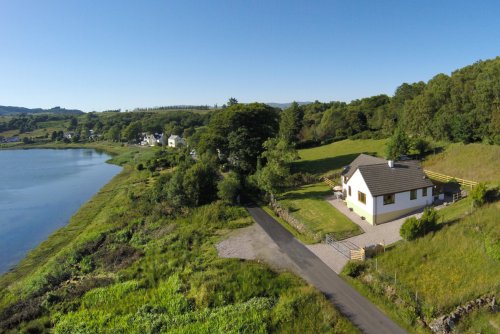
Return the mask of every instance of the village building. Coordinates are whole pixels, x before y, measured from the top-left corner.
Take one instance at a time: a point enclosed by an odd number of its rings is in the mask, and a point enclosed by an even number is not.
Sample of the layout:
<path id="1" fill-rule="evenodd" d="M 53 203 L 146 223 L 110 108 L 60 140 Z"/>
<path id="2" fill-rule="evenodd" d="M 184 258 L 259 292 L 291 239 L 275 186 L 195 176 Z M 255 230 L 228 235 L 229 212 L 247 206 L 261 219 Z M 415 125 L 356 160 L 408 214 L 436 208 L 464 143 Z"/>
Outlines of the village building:
<path id="1" fill-rule="evenodd" d="M 143 138 L 140 143 L 141 146 L 151 146 L 164 145 L 164 137 L 163 133 L 158 133 L 150 134 L 144 133 L 142 134 Z"/>
<path id="2" fill-rule="evenodd" d="M 168 147 L 171 147 L 176 148 L 182 145 L 186 145 L 186 144 L 185 140 L 181 137 L 177 135 L 171 135 L 168 139 Z"/>
<path id="3" fill-rule="evenodd" d="M 349 166 L 346 166 L 341 176 L 344 201 L 350 209 L 373 225 L 384 223 L 416 211 L 433 203 L 433 184 L 426 176 L 417 161 L 403 161 L 395 162 L 391 160 L 388 161 L 361 153 Z"/>

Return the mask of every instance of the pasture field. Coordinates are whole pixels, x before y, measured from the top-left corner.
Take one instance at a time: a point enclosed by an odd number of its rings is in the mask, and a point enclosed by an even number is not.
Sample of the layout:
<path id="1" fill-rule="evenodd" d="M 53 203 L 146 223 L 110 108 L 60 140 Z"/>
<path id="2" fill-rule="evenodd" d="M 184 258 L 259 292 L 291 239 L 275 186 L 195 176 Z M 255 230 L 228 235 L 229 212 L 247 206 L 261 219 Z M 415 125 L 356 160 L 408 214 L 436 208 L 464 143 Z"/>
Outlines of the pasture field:
<path id="1" fill-rule="evenodd" d="M 444 151 L 438 154 L 428 156 L 423 163 L 423 167 L 432 171 L 455 177 L 478 182 L 487 182 L 496 184 L 500 184 L 500 145 L 490 145 L 478 143 L 466 144 L 457 143 L 448 145 Z"/>
<path id="2" fill-rule="evenodd" d="M 294 163 L 292 169 L 295 171 L 306 172 L 312 174 L 322 175 L 337 171 L 348 164 L 357 157 L 360 153 L 364 153 L 381 157 L 384 157 L 385 147 L 387 139 L 375 140 L 371 139 L 355 140 L 348 139 L 317 147 L 299 150 L 299 154 L 300 160 Z"/>

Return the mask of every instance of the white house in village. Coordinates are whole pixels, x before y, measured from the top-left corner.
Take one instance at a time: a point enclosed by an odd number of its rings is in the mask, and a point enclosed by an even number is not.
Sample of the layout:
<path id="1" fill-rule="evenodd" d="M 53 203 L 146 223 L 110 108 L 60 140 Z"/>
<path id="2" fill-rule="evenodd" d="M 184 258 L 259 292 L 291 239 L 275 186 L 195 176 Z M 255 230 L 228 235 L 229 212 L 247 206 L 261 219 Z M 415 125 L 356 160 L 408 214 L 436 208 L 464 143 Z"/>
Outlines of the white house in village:
<path id="1" fill-rule="evenodd" d="M 364 154 L 360 154 L 349 166 L 345 167 L 341 177 L 344 199 L 348 207 L 371 224 L 375 225 L 390 221 L 429 205 L 433 204 L 433 183 L 426 177 L 417 161 L 403 161 L 399 162 L 389 161 Z"/>
<path id="2" fill-rule="evenodd" d="M 171 135 L 168 139 L 168 147 L 171 147 L 176 148 L 182 145 L 186 145 L 185 140 L 181 137 L 177 135 Z"/>
<path id="3" fill-rule="evenodd" d="M 149 134 L 143 133 L 143 139 L 140 144 L 143 146 L 155 146 L 161 143 L 161 144 L 165 144 L 163 142 L 163 134 L 156 133 L 154 134 Z"/>

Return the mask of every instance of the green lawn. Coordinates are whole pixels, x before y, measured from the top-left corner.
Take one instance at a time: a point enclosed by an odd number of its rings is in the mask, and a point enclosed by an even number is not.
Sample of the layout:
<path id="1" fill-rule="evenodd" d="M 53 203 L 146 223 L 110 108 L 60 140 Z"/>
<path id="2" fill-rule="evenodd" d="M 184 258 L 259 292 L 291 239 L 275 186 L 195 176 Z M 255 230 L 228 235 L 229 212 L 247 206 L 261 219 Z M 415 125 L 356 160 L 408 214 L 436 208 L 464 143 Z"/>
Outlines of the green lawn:
<path id="1" fill-rule="evenodd" d="M 500 145 L 490 145 L 477 143 L 464 145 L 460 143 L 456 143 L 448 146 L 444 152 L 435 155 L 429 156 L 423 164 L 424 168 L 451 176 L 479 182 L 490 182 L 500 184 Z"/>
<path id="2" fill-rule="evenodd" d="M 362 140 L 353 140 L 347 139 L 318 147 L 307 149 L 299 150 L 300 160 L 294 163 L 293 170 L 315 174 L 325 174 L 339 169 L 348 164 L 357 157 L 360 153 L 364 153 L 377 156 L 384 157 L 385 147 L 387 139 L 377 140 L 370 139 Z"/>
<path id="3" fill-rule="evenodd" d="M 326 184 L 318 183 L 319 184 L 308 185 L 286 192 L 279 198 L 279 202 L 286 206 L 291 211 L 292 215 L 309 228 L 311 232 L 321 234 L 322 237 L 327 233 L 332 233 L 341 239 L 360 234 L 362 232 L 359 227 L 336 209 L 325 200 L 325 196 L 331 195 L 332 191 Z"/>
<path id="4" fill-rule="evenodd" d="M 416 313 L 427 321 L 449 312 L 459 305 L 484 294 L 493 293 L 500 296 L 500 268 L 499 255 L 500 232 L 498 228 L 498 217 L 500 213 L 500 201 L 477 210 L 457 221 L 457 217 L 469 208 L 467 201 L 463 201 L 439 213 L 445 216 L 447 220 L 440 230 L 411 242 L 401 242 L 376 258 L 368 261 L 363 274 L 354 280 L 353 284 L 376 301 L 378 305 L 391 304 L 390 308 L 396 308 L 396 312 L 391 312 L 397 320 L 405 322 L 410 327 L 416 325 Z M 418 293 L 418 302 L 415 302 L 415 293 Z M 395 275 L 397 279 L 397 285 L 393 285 Z M 475 323 L 472 315 L 468 321 Z"/>

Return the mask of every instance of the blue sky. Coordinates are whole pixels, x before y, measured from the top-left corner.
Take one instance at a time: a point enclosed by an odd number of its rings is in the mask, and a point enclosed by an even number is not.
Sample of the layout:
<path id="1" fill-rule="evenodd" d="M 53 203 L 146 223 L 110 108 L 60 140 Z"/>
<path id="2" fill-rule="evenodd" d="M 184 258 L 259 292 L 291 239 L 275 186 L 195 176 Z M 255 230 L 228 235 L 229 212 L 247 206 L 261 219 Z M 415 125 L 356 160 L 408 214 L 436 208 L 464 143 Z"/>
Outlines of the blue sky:
<path id="1" fill-rule="evenodd" d="M 241 102 L 270 102 L 350 100 L 382 93 L 392 95 L 396 87 L 404 82 L 427 81 L 438 73 L 447 73 L 481 59 L 488 59 L 500 55 L 500 1 L 350 1 L 237 1 L 184 1 L 14 0 L 0 0 L 0 105 L 10 105 L 47 108 L 57 106 L 81 109 L 85 111 L 181 104 L 223 104 L 233 95 Z"/>

